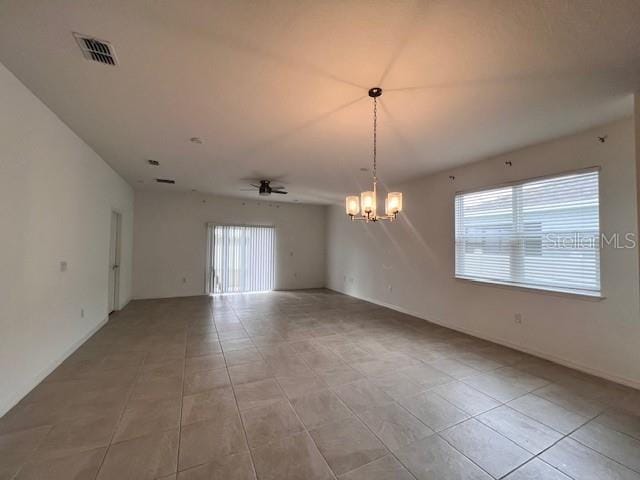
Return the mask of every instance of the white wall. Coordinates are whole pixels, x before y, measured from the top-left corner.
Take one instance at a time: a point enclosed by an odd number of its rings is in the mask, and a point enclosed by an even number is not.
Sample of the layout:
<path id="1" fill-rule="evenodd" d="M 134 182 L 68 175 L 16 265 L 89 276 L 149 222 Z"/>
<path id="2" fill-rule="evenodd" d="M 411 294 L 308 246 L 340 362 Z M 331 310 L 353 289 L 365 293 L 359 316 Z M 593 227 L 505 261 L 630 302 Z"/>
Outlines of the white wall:
<path id="1" fill-rule="evenodd" d="M 133 190 L 92 150 L 0 64 L 0 411 L 0 416 L 30 390 L 107 319 L 108 262 L 111 210 L 116 209 L 122 213 L 122 261 L 120 291 L 121 307 L 131 298 L 131 284 L 133 213 Z M 68 271 L 60 272 L 60 261 L 68 262 Z"/>
<path id="2" fill-rule="evenodd" d="M 638 225 L 640 225 L 640 92 L 636 92 L 634 95 L 634 115 L 635 137 L 635 150 L 636 172 L 636 204 L 638 219 Z M 639 268 L 640 270 L 640 263 Z"/>
<path id="3" fill-rule="evenodd" d="M 255 201 L 193 193 L 184 193 L 137 191 L 135 197 L 134 298 L 153 298 L 198 295 L 204 294 L 206 234 L 206 223 L 272 225 L 276 226 L 277 244 L 277 262 L 276 289 L 316 288 L 325 286 L 325 237 L 326 207 L 267 201 Z"/>
<path id="4" fill-rule="evenodd" d="M 443 325 L 506 344 L 603 376 L 640 387 L 640 330 L 638 280 L 638 249 L 603 248 L 601 264 L 605 300 L 595 301 L 571 296 L 527 291 L 506 287 L 486 286 L 454 279 L 454 193 L 458 191 L 597 165 L 601 165 L 601 221 L 603 233 L 637 232 L 634 124 L 628 119 L 572 136 L 528 148 L 398 186 L 404 193 L 405 211 L 397 224 L 378 224 L 366 225 L 348 221 L 342 206 L 331 208 L 328 214 L 328 287 L 344 293 L 382 303 Z M 513 321 L 515 312 L 521 312 L 524 320 L 520 326 Z M 599 143 L 595 135 L 609 136 L 606 143 Z M 512 161 L 513 167 L 505 167 L 506 160 Z M 448 175 L 456 175 L 452 183 Z"/>

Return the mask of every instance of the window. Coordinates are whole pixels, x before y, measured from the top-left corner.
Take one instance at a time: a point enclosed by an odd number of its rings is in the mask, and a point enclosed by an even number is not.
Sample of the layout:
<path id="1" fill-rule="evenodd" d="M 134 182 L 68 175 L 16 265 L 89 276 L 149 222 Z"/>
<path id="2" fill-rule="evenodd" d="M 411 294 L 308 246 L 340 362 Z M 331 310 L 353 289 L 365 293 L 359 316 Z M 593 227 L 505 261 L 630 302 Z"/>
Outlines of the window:
<path id="1" fill-rule="evenodd" d="M 207 293 L 230 293 L 251 292 L 273 290 L 275 281 L 275 228 L 266 226 L 244 226 L 208 225 L 207 273 Z"/>
<path id="2" fill-rule="evenodd" d="M 597 296 L 600 291 L 599 169 L 591 169 L 564 175 L 521 182 L 486 190 L 455 194 L 455 277 L 486 282 Z"/>

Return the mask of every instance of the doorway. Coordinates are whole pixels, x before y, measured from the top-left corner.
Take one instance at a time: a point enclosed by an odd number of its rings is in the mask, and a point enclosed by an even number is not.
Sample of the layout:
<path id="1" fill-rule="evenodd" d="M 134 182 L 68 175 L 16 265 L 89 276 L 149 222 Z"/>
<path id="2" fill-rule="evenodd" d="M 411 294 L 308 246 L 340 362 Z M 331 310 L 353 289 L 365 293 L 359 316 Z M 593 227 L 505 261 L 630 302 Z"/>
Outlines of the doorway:
<path id="1" fill-rule="evenodd" d="M 121 214 L 115 211 L 111 211 L 110 236 L 109 259 L 108 303 L 108 309 L 109 313 L 113 313 L 119 306 L 120 261 L 121 239 Z"/>
<path id="2" fill-rule="evenodd" d="M 269 226 L 244 226 L 222 225 L 208 225 L 207 273 L 207 294 L 218 294 L 268 291 L 274 289 L 275 281 L 275 246 L 276 238 L 275 227 Z"/>

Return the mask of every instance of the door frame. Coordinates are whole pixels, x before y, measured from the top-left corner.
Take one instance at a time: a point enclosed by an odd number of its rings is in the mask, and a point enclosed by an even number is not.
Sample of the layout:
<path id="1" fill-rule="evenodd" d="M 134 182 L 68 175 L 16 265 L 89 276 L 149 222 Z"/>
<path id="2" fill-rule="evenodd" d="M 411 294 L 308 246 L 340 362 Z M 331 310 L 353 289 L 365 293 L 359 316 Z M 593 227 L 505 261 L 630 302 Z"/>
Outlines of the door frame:
<path id="1" fill-rule="evenodd" d="M 108 267 L 109 269 L 109 279 L 113 272 L 113 294 L 110 290 L 111 285 L 109 280 L 107 296 L 108 298 L 108 309 L 111 302 L 113 300 L 112 308 L 109 313 L 110 314 L 118 310 L 119 310 L 119 297 L 120 277 L 121 255 L 121 236 L 122 216 L 121 212 L 113 208 L 110 213 L 109 251 Z M 111 263 L 112 246 L 114 249 L 114 264 Z M 114 239 L 114 234 L 113 229 L 115 226 L 115 245 L 111 245 Z"/>
<path id="2" fill-rule="evenodd" d="M 216 222 L 206 222 L 206 231 L 205 274 L 205 294 L 210 296 L 217 295 L 223 295 L 247 293 L 253 293 L 252 291 L 219 293 L 215 292 L 215 279 L 216 275 L 215 256 L 215 250 L 216 246 L 215 237 L 215 229 L 218 227 L 245 227 L 268 228 L 273 230 L 273 273 L 273 290 L 277 290 L 276 286 L 278 279 L 277 275 L 278 257 L 278 226 L 274 223 L 257 224 L 255 223 L 238 223 Z"/>

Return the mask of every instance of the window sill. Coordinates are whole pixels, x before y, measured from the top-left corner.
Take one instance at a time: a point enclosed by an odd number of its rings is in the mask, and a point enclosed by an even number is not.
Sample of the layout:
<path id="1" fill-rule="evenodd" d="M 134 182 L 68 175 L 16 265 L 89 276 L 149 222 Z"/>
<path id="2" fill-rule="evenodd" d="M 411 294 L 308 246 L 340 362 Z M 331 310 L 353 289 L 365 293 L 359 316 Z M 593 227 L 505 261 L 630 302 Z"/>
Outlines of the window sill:
<path id="1" fill-rule="evenodd" d="M 548 295 L 574 298 L 582 300 L 593 301 L 598 302 L 606 299 L 606 297 L 599 294 L 586 293 L 567 290 L 561 290 L 539 287 L 517 285 L 503 282 L 484 280 L 466 277 L 453 276 L 455 280 L 483 286 L 506 289 Z"/>

